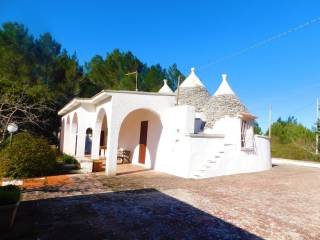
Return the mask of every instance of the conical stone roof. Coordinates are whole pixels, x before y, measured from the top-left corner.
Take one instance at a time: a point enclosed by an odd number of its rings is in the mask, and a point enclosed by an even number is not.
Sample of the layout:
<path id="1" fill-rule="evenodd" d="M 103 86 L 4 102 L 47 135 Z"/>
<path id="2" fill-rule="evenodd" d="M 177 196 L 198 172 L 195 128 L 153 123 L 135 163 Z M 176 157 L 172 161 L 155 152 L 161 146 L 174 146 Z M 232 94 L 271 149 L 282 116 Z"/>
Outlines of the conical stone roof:
<path id="1" fill-rule="evenodd" d="M 196 112 L 202 112 L 204 111 L 204 107 L 208 101 L 210 97 L 210 96 L 207 90 L 204 85 L 198 77 L 196 76 L 194 67 L 193 69 L 192 67 L 190 75 L 186 78 L 180 86 L 179 89 L 179 105 L 190 105 L 195 107 Z"/>
<path id="2" fill-rule="evenodd" d="M 169 86 L 168 87 L 167 81 L 165 78 L 163 81 L 164 83 L 162 87 L 162 88 L 157 92 L 165 94 L 169 94 L 173 93 L 173 92 Z"/>
<path id="3" fill-rule="evenodd" d="M 235 117 L 242 112 L 248 112 L 248 110 L 240 100 L 234 93 L 229 85 L 227 81 L 227 76 L 223 74 L 223 80 L 215 94 L 210 98 L 204 109 L 204 112 L 206 116 L 206 123 L 205 128 L 212 128 L 216 121 L 222 118 L 227 116 L 231 117 Z"/>

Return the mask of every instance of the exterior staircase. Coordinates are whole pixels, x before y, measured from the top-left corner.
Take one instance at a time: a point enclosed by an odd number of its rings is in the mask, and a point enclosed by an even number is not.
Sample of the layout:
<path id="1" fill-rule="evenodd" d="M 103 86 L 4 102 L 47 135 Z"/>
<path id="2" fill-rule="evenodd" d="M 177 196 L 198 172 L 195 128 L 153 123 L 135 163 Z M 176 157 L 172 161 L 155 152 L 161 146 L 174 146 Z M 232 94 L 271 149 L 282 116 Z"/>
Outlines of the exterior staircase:
<path id="1" fill-rule="evenodd" d="M 224 153 L 224 150 L 220 150 L 215 154 L 214 154 L 212 158 L 205 160 L 202 164 L 201 162 L 200 166 L 195 172 L 192 176 L 192 178 L 197 179 L 199 179 L 211 177 L 215 176 L 217 173 L 217 169 L 219 165 L 220 161 L 222 161 Z"/>

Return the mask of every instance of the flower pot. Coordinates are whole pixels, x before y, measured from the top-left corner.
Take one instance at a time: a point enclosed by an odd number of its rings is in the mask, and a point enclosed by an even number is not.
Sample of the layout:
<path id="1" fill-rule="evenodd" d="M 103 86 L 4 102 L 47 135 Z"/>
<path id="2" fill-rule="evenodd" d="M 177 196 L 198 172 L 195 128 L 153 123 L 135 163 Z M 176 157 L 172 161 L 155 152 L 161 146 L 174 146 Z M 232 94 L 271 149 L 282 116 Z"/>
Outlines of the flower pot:
<path id="1" fill-rule="evenodd" d="M 94 160 L 93 162 L 92 171 L 95 172 L 99 172 L 104 171 L 105 168 L 104 167 L 103 161 L 101 160 Z"/>
<path id="2" fill-rule="evenodd" d="M 19 206 L 20 202 L 20 201 L 14 204 L 4 205 L 0 205 L 0 229 L 3 230 L 7 230 L 11 228 L 14 222 L 17 210 Z"/>

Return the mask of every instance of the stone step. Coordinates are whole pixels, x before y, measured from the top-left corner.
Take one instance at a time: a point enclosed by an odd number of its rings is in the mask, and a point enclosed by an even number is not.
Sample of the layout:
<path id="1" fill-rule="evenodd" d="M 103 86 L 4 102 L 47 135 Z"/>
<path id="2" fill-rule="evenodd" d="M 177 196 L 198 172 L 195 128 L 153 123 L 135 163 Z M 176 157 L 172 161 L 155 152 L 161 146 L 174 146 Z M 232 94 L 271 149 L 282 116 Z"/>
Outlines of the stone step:
<path id="1" fill-rule="evenodd" d="M 201 176 L 199 175 L 193 175 L 194 178 L 201 178 Z"/>
<path id="2" fill-rule="evenodd" d="M 216 163 L 216 161 L 214 160 L 209 160 L 206 162 L 211 163 Z"/>

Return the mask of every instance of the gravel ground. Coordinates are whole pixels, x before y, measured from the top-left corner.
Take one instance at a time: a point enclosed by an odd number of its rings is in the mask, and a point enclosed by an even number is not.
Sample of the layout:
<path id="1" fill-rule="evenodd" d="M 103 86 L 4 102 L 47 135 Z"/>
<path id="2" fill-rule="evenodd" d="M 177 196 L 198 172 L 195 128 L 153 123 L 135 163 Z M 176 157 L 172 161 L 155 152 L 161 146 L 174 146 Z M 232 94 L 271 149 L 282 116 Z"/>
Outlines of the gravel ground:
<path id="1" fill-rule="evenodd" d="M 145 171 L 108 178 L 101 173 L 70 175 L 65 184 L 43 186 L 26 189 L 18 212 L 15 227 L 9 232 L 0 234 L 0 239 L 127 239 L 307 239 L 320 239 L 320 169 L 294 166 L 275 166 L 270 171 L 248 174 L 243 174 L 198 180 L 188 180 L 153 171 Z"/>

